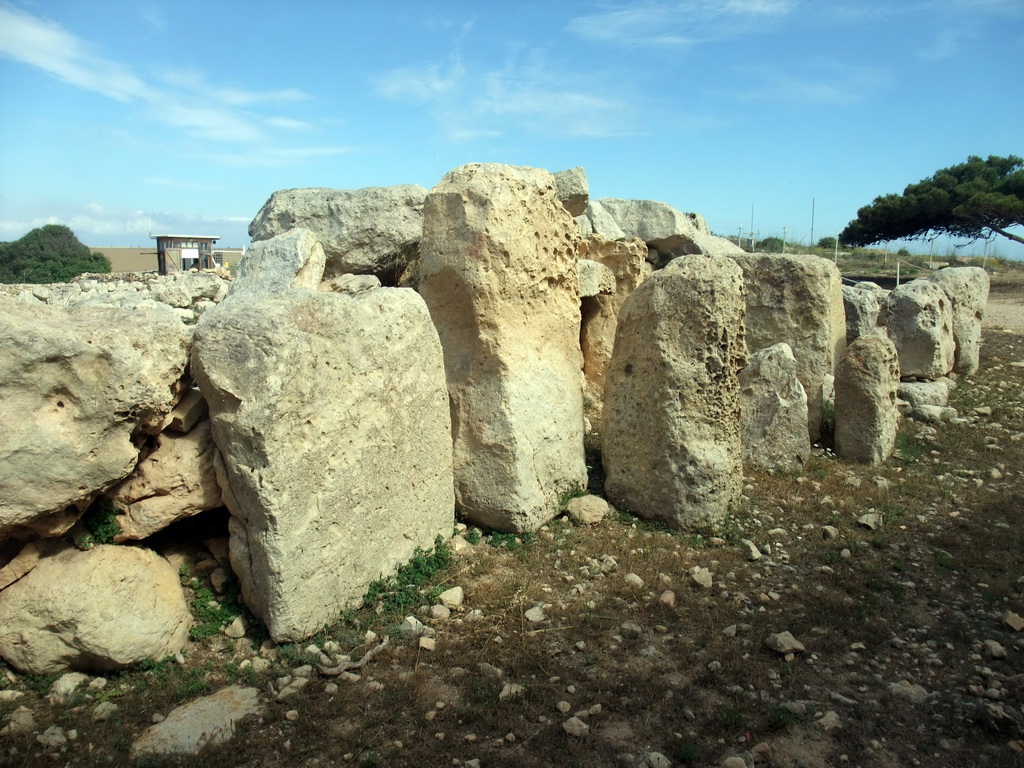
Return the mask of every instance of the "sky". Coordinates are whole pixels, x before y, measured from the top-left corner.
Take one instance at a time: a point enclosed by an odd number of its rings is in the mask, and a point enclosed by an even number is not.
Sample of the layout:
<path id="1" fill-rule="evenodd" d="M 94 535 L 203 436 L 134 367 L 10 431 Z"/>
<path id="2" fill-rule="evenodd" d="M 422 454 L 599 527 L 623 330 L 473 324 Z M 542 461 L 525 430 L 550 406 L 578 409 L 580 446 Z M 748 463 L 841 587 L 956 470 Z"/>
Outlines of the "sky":
<path id="1" fill-rule="evenodd" d="M 974 156 L 1024 154 L 1024 0 L 524 0 L 501 2 L 222 1 L 0 0 L 0 240 L 12 240 L 45 223 L 66 223 L 90 246 L 146 246 L 151 233 L 220 235 L 222 247 L 245 247 L 248 224 L 274 190 L 307 187 L 346 189 L 414 183 L 430 189 L 446 172 L 467 162 L 496 162 L 558 170 L 583 165 L 593 197 L 652 199 L 702 214 L 718 235 L 775 236 L 809 244 L 820 237 L 835 235 L 870 201 Z M 1024 248 L 998 237 L 988 254 L 1024 259 Z"/>

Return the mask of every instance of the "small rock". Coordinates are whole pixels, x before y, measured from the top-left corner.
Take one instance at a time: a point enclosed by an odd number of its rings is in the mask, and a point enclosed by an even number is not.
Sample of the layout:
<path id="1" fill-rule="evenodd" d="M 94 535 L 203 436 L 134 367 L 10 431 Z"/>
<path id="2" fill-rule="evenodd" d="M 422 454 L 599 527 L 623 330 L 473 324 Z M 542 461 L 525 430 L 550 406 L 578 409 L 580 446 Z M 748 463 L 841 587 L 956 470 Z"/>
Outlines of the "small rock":
<path id="1" fill-rule="evenodd" d="M 62 675 L 54 682 L 50 689 L 49 698 L 50 703 L 54 705 L 62 705 L 67 703 L 77 689 L 89 680 L 89 676 L 79 672 L 70 672 Z"/>
<path id="2" fill-rule="evenodd" d="M 659 603 L 669 608 L 674 608 L 676 605 L 676 594 L 671 590 L 664 590 L 659 597 Z"/>
<path id="3" fill-rule="evenodd" d="M 52 725 L 36 737 L 36 741 L 46 748 L 56 748 L 64 745 L 67 741 L 63 729 L 56 725 Z"/>
<path id="4" fill-rule="evenodd" d="M 1005 659 L 1007 656 L 1007 652 L 1004 646 L 994 640 L 988 639 L 984 641 L 985 654 L 988 658 L 995 659 Z"/>
<path id="5" fill-rule="evenodd" d="M 439 620 L 445 620 L 450 619 L 451 611 L 446 605 L 433 605 L 430 610 L 430 615 L 432 619 Z"/>
<path id="6" fill-rule="evenodd" d="M 721 764 L 722 768 L 748 768 L 746 760 L 739 756 L 732 756 L 725 759 Z"/>
<path id="7" fill-rule="evenodd" d="M 524 691 L 524 686 L 517 684 L 507 683 L 503 688 L 499 695 L 499 700 L 503 700 L 521 695 Z"/>
<path id="8" fill-rule="evenodd" d="M 450 609 L 457 608 L 463 605 L 464 597 L 464 589 L 460 586 L 456 586 L 441 593 L 438 598 L 440 604 Z"/>
<path id="9" fill-rule="evenodd" d="M 572 709 L 572 705 L 568 702 L 563 700 L 558 702 L 556 707 L 560 713 L 564 714 L 568 714 Z"/>
<path id="10" fill-rule="evenodd" d="M 434 638 L 421 636 L 418 641 L 418 646 L 420 650 L 433 651 L 436 649 L 436 642 Z"/>
<path id="11" fill-rule="evenodd" d="M 640 768 L 672 768 L 672 763 L 666 756 L 658 752 L 651 752 L 644 756 L 644 757 L 640 764 Z"/>
<path id="12" fill-rule="evenodd" d="M 827 540 L 835 539 L 839 537 L 839 530 L 834 526 L 826 525 L 821 528 L 823 538 Z"/>
<path id="13" fill-rule="evenodd" d="M 579 718 L 574 716 L 562 724 L 563 731 L 570 736 L 581 738 L 587 736 L 590 730 L 589 725 Z"/>
<path id="14" fill-rule="evenodd" d="M 644 580 L 635 573 L 630 573 L 623 577 L 623 579 L 626 585 L 635 589 L 640 589 L 644 587 Z"/>
<path id="15" fill-rule="evenodd" d="M 634 623 L 626 622 L 620 625 L 620 634 L 625 639 L 636 639 L 640 637 L 642 633 L 642 630 L 640 626 Z"/>
<path id="16" fill-rule="evenodd" d="M 798 653 L 803 652 L 805 648 L 802 643 L 795 638 L 789 631 L 779 632 L 768 636 L 765 641 L 765 645 L 770 649 L 780 654 Z"/>
<path id="17" fill-rule="evenodd" d="M 116 713 L 118 709 L 117 705 L 110 701 L 103 701 L 94 708 L 93 713 L 93 719 L 97 722 L 103 722 L 109 720 Z"/>
<path id="18" fill-rule="evenodd" d="M 895 697 L 905 699 L 914 704 L 922 704 L 926 702 L 929 695 L 928 691 L 919 685 L 913 684 L 906 680 L 890 684 L 889 689 L 891 695 Z"/>
<path id="19" fill-rule="evenodd" d="M 567 510 L 570 520 L 579 525 L 594 525 L 600 523 L 609 512 L 609 505 L 604 499 L 592 495 L 588 495 L 570 500 L 567 505 Z"/>
<path id="20" fill-rule="evenodd" d="M 763 555 L 754 542 L 749 539 L 741 539 L 741 543 L 748 549 L 748 559 L 751 561 L 758 561 Z"/>
<path id="21" fill-rule="evenodd" d="M 695 566 L 689 570 L 689 574 L 694 582 L 705 589 L 710 589 L 713 585 L 713 579 L 712 575 L 708 569 L 700 566 Z"/>
<path id="22" fill-rule="evenodd" d="M 815 725 L 826 731 L 830 731 L 840 727 L 842 725 L 839 717 L 835 711 L 829 710 L 822 717 L 815 721 Z"/>
<path id="23" fill-rule="evenodd" d="M 882 515 L 875 513 L 870 513 L 860 516 L 857 521 L 859 525 L 863 526 L 871 530 L 877 530 L 882 527 L 883 521 Z"/>
<path id="24" fill-rule="evenodd" d="M 539 606 L 536 606 L 526 611 L 524 616 L 528 622 L 535 623 L 540 623 L 546 620 L 547 618 L 543 608 Z"/>
<path id="25" fill-rule="evenodd" d="M 233 621 L 224 628 L 224 634 L 228 637 L 234 639 L 243 638 L 247 630 L 245 623 L 241 616 L 237 616 Z"/>
<path id="26" fill-rule="evenodd" d="M 412 639 L 420 636 L 424 634 L 425 626 L 416 617 L 407 615 L 400 626 L 399 631 L 403 638 Z"/>
<path id="27" fill-rule="evenodd" d="M 1003 621 L 1005 624 L 1016 632 L 1018 632 L 1024 629 L 1024 619 L 1015 612 L 1010 611 L 1003 615 Z"/>

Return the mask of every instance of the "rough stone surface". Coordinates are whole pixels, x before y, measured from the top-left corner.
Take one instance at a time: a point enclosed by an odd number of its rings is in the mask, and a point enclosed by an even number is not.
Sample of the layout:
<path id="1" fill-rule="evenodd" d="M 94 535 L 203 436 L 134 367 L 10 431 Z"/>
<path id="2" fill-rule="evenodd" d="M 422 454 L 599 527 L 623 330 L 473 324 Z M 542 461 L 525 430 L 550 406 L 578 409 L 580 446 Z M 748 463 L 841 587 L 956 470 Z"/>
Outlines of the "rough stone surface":
<path id="1" fill-rule="evenodd" d="M 325 264 L 325 254 L 313 231 L 295 227 L 272 238 L 254 242 L 239 265 L 236 277 L 225 299 L 250 303 L 261 298 L 272 298 L 293 290 L 316 290 L 324 276 Z"/>
<path id="2" fill-rule="evenodd" d="M 739 425 L 739 388 L 737 372 L 746 363 L 743 336 L 743 283 L 740 269 L 728 258 L 695 256 L 678 258 L 642 284 L 622 305 L 604 401 L 603 462 L 607 475 L 606 496 L 614 505 L 647 519 L 658 520 L 677 528 L 721 519 L 739 495 L 742 476 Z"/>
<path id="3" fill-rule="evenodd" d="M 132 475 L 110 492 L 111 501 L 122 513 L 116 518 L 122 532 L 116 540 L 143 539 L 176 521 L 223 505 L 222 497 L 215 470 L 216 448 L 213 441 L 210 421 L 206 418 L 185 434 L 165 432 L 156 438 L 156 444 L 151 453 L 137 465 Z"/>
<path id="4" fill-rule="evenodd" d="M 572 499 L 567 503 L 567 512 L 571 520 L 580 525 L 593 525 L 601 522 L 609 512 L 609 504 L 599 496 L 587 495 Z"/>
<path id="5" fill-rule="evenodd" d="M 846 340 L 848 345 L 862 336 L 883 331 L 879 331 L 880 311 L 886 295 L 886 291 L 874 283 L 865 281 L 852 285 L 842 285 L 842 291 L 846 322 Z"/>
<path id="6" fill-rule="evenodd" d="M 846 329 L 840 273 L 832 262 L 815 256 L 768 254 L 745 254 L 733 256 L 743 270 L 746 289 L 746 342 L 751 353 L 782 341 L 790 345 L 798 364 L 797 373 L 807 395 L 809 438 L 814 443 L 820 436 L 824 381 L 833 372 L 846 343 Z"/>
<path id="7" fill-rule="evenodd" d="M 584 168 L 580 167 L 554 172 L 557 194 L 559 199 L 571 216 L 577 217 L 585 214 L 589 203 L 589 184 Z"/>
<path id="8" fill-rule="evenodd" d="M 232 738 L 236 724 L 245 717 L 259 713 L 262 709 L 256 689 L 237 686 L 230 686 L 211 695 L 200 698 L 172 710 L 163 721 L 150 727 L 132 743 L 132 752 L 137 755 L 196 754 L 204 747 L 225 742 Z"/>
<path id="9" fill-rule="evenodd" d="M 940 270 L 929 276 L 929 280 L 943 289 L 950 301 L 952 308 L 952 328 L 955 345 L 954 360 L 954 369 L 957 373 L 969 375 L 978 370 L 983 318 L 989 291 L 989 277 L 984 269 L 976 267 L 954 267 Z"/>
<path id="10" fill-rule="evenodd" d="M 901 376 L 936 379 L 949 373 L 953 367 L 955 353 L 951 302 L 942 288 L 935 283 L 924 279 L 917 279 L 896 287 L 889 295 L 885 304 L 885 311 L 887 331 L 897 350 Z"/>
<path id="11" fill-rule="evenodd" d="M 807 423 L 807 396 L 797 376 L 797 363 L 789 344 L 780 343 L 752 353 L 747 365 L 739 374 L 741 422 L 740 427 L 744 466 L 772 467 L 804 463 L 810 457 L 810 445 Z"/>
<path id="12" fill-rule="evenodd" d="M 326 257 L 325 276 L 329 278 L 343 273 L 374 274 L 384 277 L 399 270 L 421 237 L 423 202 L 427 191 L 417 184 L 349 190 L 318 188 L 282 190 L 274 193 L 255 217 L 248 230 L 255 243 L 275 237 L 295 227 L 310 229 L 322 246 Z"/>
<path id="13" fill-rule="evenodd" d="M 468 520 L 497 530 L 523 532 L 535 529 L 558 514 L 558 498 L 568 489 L 587 484 L 584 459 L 578 278 L 579 231 L 556 196 L 554 178 L 544 170 L 493 164 L 468 164 L 447 173 L 425 201 L 420 290 L 440 335 L 451 403 L 457 507 Z"/>
<path id="14" fill-rule="evenodd" d="M 649 257 L 655 264 L 664 264 L 675 257 L 692 254 L 715 255 L 728 255 L 742 253 L 742 249 L 730 241 L 711 234 L 703 217 L 695 213 L 684 213 L 665 203 L 648 200 L 631 200 L 612 198 L 601 198 L 598 202 L 623 234 L 614 238 L 638 238 L 644 241 L 653 252 Z M 600 234 L 605 234 L 594 221 L 594 230 Z"/>
<path id="15" fill-rule="evenodd" d="M 28 304 L 0 295 L 0 401 L 0 539 L 59 535 L 67 530 L 98 493 L 131 473 L 139 456 L 133 438 L 158 432 L 181 391 L 179 381 L 187 366 L 190 332 L 172 309 L 154 303 L 132 310 L 101 306 L 62 307 Z"/>
<path id="16" fill-rule="evenodd" d="M 948 403 L 949 394 L 952 383 L 948 378 L 943 378 L 933 381 L 901 382 L 898 387 L 898 398 L 907 404 L 902 409 L 902 414 L 916 419 L 928 421 L 932 420 L 936 409 L 945 409 Z"/>
<path id="17" fill-rule="evenodd" d="M 896 397 L 899 380 L 899 370 L 895 347 L 889 340 L 880 336 L 867 336 L 859 339 L 847 348 L 836 373 L 835 426 L 835 453 L 844 459 L 875 465 L 883 462 L 892 454 L 899 422 L 899 413 L 896 406 Z"/>
<path id="18" fill-rule="evenodd" d="M 579 290 L 581 298 L 595 297 L 602 294 L 607 295 L 613 294 L 615 290 L 615 275 L 607 266 L 588 259 L 579 259 Z"/>
<path id="19" fill-rule="evenodd" d="M 149 550 L 125 546 L 101 545 L 86 551 L 68 549 L 44 558 L 23 578 L 0 593 L 0 655 L 17 670 L 32 674 L 47 674 L 70 669 L 95 672 L 113 671 L 144 660 L 158 660 L 180 651 L 187 641 L 191 619 L 176 570 L 166 560 Z"/>
<path id="20" fill-rule="evenodd" d="M 591 394 L 599 399 L 602 395 L 614 344 L 618 316 L 622 303 L 651 272 L 651 267 L 646 261 L 647 247 L 640 239 L 611 240 L 599 235 L 592 235 L 584 240 L 583 251 L 588 259 L 610 268 L 614 278 L 614 293 L 607 295 L 599 295 L 583 299 L 581 303 L 582 318 L 580 339 L 584 360 L 584 371 Z"/>
<path id="21" fill-rule="evenodd" d="M 202 318 L 196 329 L 193 370 L 210 408 L 214 439 L 224 460 L 218 469 L 225 502 L 232 514 L 230 555 L 247 607 L 264 620 L 275 641 L 304 639 L 362 597 L 368 584 L 409 559 L 416 547 L 431 548 L 437 535 L 449 535 L 453 521 L 450 419 L 440 344 L 422 299 L 411 289 L 378 288 L 350 293 L 296 290 L 254 303 L 228 298 Z"/>

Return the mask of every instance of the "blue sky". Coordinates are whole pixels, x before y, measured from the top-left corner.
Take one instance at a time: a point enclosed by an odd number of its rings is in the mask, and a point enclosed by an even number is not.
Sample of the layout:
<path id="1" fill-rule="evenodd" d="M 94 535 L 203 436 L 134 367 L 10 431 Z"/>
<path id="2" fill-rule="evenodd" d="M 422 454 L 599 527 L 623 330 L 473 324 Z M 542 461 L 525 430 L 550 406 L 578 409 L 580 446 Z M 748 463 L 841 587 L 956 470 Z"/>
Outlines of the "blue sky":
<path id="1" fill-rule="evenodd" d="M 67 224 L 89 245 L 147 245 L 152 231 L 221 235 L 223 247 L 247 245 L 246 226 L 272 192 L 285 188 L 321 186 L 347 189 L 408 183 L 432 187 L 445 172 L 468 161 L 499 162 L 558 170 L 579 165 L 587 169 L 592 197 L 654 198 L 705 216 L 714 232 L 735 236 L 739 228 L 768 234 L 809 241 L 814 200 L 814 238 L 835 234 L 869 201 L 974 155 L 1024 155 L 1024 4 L 1021 0 L 687 0 L 495 2 L 262 2 L 0 0 L 0 240 L 11 240 L 51 220 Z M 1024 249 L 999 238 L 995 253 L 1024 258 Z"/>

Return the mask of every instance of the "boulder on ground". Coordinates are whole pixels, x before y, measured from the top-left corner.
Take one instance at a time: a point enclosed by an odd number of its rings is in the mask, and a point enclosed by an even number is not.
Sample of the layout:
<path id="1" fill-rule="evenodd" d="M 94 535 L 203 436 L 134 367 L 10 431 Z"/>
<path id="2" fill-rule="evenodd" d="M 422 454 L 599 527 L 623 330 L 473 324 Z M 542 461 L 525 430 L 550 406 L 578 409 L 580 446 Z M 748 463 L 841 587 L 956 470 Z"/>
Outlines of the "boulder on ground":
<path id="1" fill-rule="evenodd" d="M 983 318 L 989 291 L 989 277 L 984 269 L 976 267 L 957 267 L 943 269 L 930 275 L 929 280 L 943 289 L 950 301 L 952 309 L 952 329 L 955 346 L 953 371 L 970 376 L 978 370 Z"/>
<path id="2" fill-rule="evenodd" d="M 187 641 L 191 618 L 176 570 L 166 560 L 150 550 L 126 546 L 101 545 L 84 552 L 70 548 L 42 557 L 27 575 L 0 592 L 0 656 L 22 673 L 47 674 L 69 670 L 106 673 L 146 660 L 159 660 L 180 651 Z"/>
<path id="3" fill-rule="evenodd" d="M 933 420 L 934 409 L 944 409 L 948 404 L 949 393 L 952 382 L 945 377 L 934 381 L 901 382 L 898 387 L 898 398 L 907 404 L 903 414 L 924 421 L 929 421 Z"/>
<path id="4" fill-rule="evenodd" d="M 230 556 L 248 608 L 263 619 L 275 641 L 307 638 L 360 600 L 370 582 L 388 574 L 411 557 L 417 547 L 430 549 L 438 535 L 450 535 L 453 519 L 450 417 L 440 343 L 423 301 L 413 290 L 353 285 L 354 293 L 295 290 L 252 303 L 229 298 L 203 316 L 196 330 L 193 370 L 210 407 L 214 439 L 223 458 L 219 478 L 230 513 Z"/>
<path id="5" fill-rule="evenodd" d="M 906 378 L 915 377 L 932 380 L 945 376 L 953 368 L 955 352 L 951 301 L 939 285 L 927 279 L 917 279 L 898 286 L 890 293 L 885 303 L 886 331 L 895 346 L 899 357 L 900 375 Z"/>
<path id="6" fill-rule="evenodd" d="M 115 540 L 143 539 L 177 521 L 223 505 L 221 491 L 215 474 L 216 450 L 212 437 L 210 421 L 206 418 L 185 434 L 165 432 L 158 436 L 154 448 L 136 467 L 133 473 L 109 493 L 112 503 L 123 513 L 116 518 L 122 531 Z"/>
<path id="7" fill-rule="evenodd" d="M 373 187 L 355 190 L 341 190 L 325 188 L 291 189 L 274 192 L 250 224 L 248 231 L 254 242 L 269 240 L 293 228 L 310 229 L 323 247 L 327 260 L 325 274 L 327 278 L 346 273 L 373 274 L 392 284 L 392 277 L 404 267 L 422 232 L 422 212 L 426 189 L 417 185 L 400 185 L 388 187 Z"/>
<path id="8" fill-rule="evenodd" d="M 739 374 L 741 420 L 740 427 L 744 466 L 770 467 L 803 464 L 810 456 L 810 444 L 807 423 L 807 396 L 797 376 L 797 363 L 789 344 L 780 343 L 752 353 L 747 365 Z"/>
<path id="9" fill-rule="evenodd" d="M 599 398 L 603 392 L 607 370 L 611 360 L 618 315 L 623 302 L 652 271 L 646 260 L 647 247 L 640 239 L 610 240 L 599 235 L 592 235 L 584 239 L 582 251 L 588 259 L 605 266 L 612 272 L 614 279 L 614 293 L 583 298 L 581 302 L 581 331 L 580 340 L 584 363 L 584 371 L 590 392 Z"/>
<path id="10" fill-rule="evenodd" d="M 689 256 L 677 259 L 642 283 L 622 305 L 604 400 L 603 462 L 607 477 L 605 487 L 607 498 L 618 507 L 646 519 L 661 521 L 677 529 L 721 520 L 739 496 L 742 480 L 738 370 L 746 363 L 743 335 L 744 296 L 742 273 L 733 260 L 722 257 Z"/>
<path id="11" fill-rule="evenodd" d="M 852 285 L 842 285 L 842 291 L 846 322 L 846 341 L 848 345 L 858 338 L 871 333 L 884 332 L 879 325 L 881 308 L 886 296 L 886 291 L 874 283 L 865 281 Z"/>
<path id="12" fill-rule="evenodd" d="M 600 198 L 598 202 L 602 211 L 610 217 L 621 235 L 614 235 L 596 220 L 592 220 L 593 231 L 612 239 L 629 238 L 638 238 L 644 241 L 652 252 L 648 258 L 659 267 L 677 256 L 692 254 L 715 255 L 730 255 L 744 251 L 729 240 L 711 234 L 703 217 L 695 213 L 684 213 L 665 203 L 648 200 L 632 200 L 612 198 Z"/>
<path id="13" fill-rule="evenodd" d="M 836 371 L 835 428 L 835 452 L 841 458 L 871 465 L 882 464 L 892 453 L 899 424 L 899 416 L 896 399 L 899 382 L 899 369 L 895 345 L 885 337 L 872 335 L 860 338 L 847 348 Z"/>
<path id="14" fill-rule="evenodd" d="M 70 307 L 31 305 L 0 295 L 0 350 L 0 494 L 0 539 L 58 535 L 68 530 L 97 494 L 131 473 L 138 459 L 137 443 L 142 435 L 158 433 L 181 391 L 180 380 L 187 366 L 191 333 L 171 308 L 150 302 L 146 308 L 130 310 L 99 306 Z"/>
<path id="15" fill-rule="evenodd" d="M 272 298 L 293 290 L 316 291 L 324 277 L 326 258 L 324 250 L 315 233 L 308 229 L 294 228 L 272 238 L 253 243 L 238 268 L 236 277 L 224 299 L 251 302 L 262 297 Z"/>
<path id="16" fill-rule="evenodd" d="M 532 531 L 558 514 L 563 492 L 587 484 L 584 458 L 578 277 L 579 230 L 559 200 L 552 175 L 541 169 L 474 163 L 450 171 L 427 196 L 424 209 L 420 290 L 440 335 L 451 402 L 457 508 L 469 521 L 502 531 Z"/>
<path id="17" fill-rule="evenodd" d="M 751 353 L 783 341 L 790 345 L 798 365 L 797 374 L 808 398 L 808 426 L 810 441 L 815 442 L 820 436 L 824 381 L 833 371 L 846 342 L 846 326 L 840 273 L 831 261 L 814 256 L 775 254 L 745 254 L 732 256 L 742 268 L 746 290 L 746 342 Z"/>

